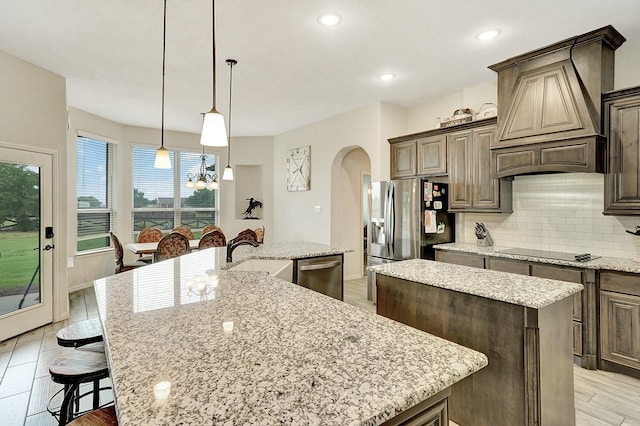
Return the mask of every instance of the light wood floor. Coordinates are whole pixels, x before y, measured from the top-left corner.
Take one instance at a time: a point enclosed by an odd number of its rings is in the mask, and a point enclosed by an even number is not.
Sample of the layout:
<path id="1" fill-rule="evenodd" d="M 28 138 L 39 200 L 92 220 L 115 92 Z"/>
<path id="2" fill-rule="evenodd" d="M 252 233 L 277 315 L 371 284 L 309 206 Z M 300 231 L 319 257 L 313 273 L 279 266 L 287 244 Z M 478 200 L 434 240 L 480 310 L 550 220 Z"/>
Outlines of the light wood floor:
<path id="1" fill-rule="evenodd" d="M 576 411 L 576 426 L 601 426 L 605 425 L 626 426 L 640 426 L 640 380 L 620 374 L 596 370 L 586 370 L 574 365 L 574 395 Z M 365 278 L 344 281 L 344 301 L 371 312 L 375 312 L 375 306 L 366 299 L 366 285 Z"/>

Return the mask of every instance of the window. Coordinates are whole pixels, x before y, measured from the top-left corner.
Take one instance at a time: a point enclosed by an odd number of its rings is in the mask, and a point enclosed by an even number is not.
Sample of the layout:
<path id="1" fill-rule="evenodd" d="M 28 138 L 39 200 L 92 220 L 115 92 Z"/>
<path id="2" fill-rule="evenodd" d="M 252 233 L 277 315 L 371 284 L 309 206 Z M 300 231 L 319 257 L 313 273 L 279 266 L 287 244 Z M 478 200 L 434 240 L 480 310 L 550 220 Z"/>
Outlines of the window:
<path id="1" fill-rule="evenodd" d="M 187 173 L 196 173 L 200 170 L 201 158 L 201 153 L 170 150 L 170 156 L 173 169 L 157 169 L 153 167 L 155 158 L 156 148 L 133 147 L 133 230 L 134 234 L 148 226 L 153 226 L 163 230 L 168 231 L 179 225 L 184 225 L 193 230 L 199 230 L 210 223 L 218 224 L 218 195 L 217 190 L 186 188 Z M 206 159 L 208 169 L 217 168 L 217 155 L 209 154 Z"/>
<path id="2" fill-rule="evenodd" d="M 114 218 L 112 188 L 112 180 L 114 161 L 115 143 L 98 140 L 89 136 L 78 135 L 77 140 L 77 245 L 76 249 L 78 253 L 110 247 L 109 233 L 113 228 Z"/>

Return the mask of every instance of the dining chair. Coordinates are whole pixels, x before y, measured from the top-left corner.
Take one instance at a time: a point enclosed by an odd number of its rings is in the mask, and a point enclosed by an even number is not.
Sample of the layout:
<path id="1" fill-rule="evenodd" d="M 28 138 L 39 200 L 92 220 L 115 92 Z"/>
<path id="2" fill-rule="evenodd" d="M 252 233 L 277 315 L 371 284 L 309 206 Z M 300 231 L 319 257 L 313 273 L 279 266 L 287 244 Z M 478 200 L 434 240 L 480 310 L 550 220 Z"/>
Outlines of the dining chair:
<path id="1" fill-rule="evenodd" d="M 223 229 L 218 226 L 214 224 L 208 224 L 203 228 L 202 235 L 204 235 L 208 233 L 213 230 L 215 230 L 219 231 L 224 234 Z"/>
<path id="2" fill-rule="evenodd" d="M 114 249 L 116 262 L 115 274 L 134 269 L 138 267 L 145 266 L 148 264 L 138 261 L 130 263 L 124 264 L 124 252 L 123 247 L 118 237 L 112 232 L 110 232 L 111 241 Z"/>
<path id="3" fill-rule="evenodd" d="M 195 239 L 193 233 L 187 226 L 181 225 L 177 227 L 175 227 L 172 231 L 172 233 L 179 233 L 185 236 L 189 240 L 193 240 Z"/>
<path id="4" fill-rule="evenodd" d="M 226 239 L 224 235 L 221 231 L 216 230 L 212 230 L 201 237 L 199 241 L 198 248 L 199 250 L 212 247 L 226 247 Z"/>
<path id="5" fill-rule="evenodd" d="M 139 232 L 136 242 L 139 243 L 146 243 L 159 242 L 165 234 L 159 229 L 154 227 L 146 227 Z M 153 255 L 149 255 L 139 254 L 139 260 L 146 263 L 153 263 Z"/>
<path id="6" fill-rule="evenodd" d="M 240 232 L 236 237 L 235 240 L 238 241 L 242 240 L 247 241 L 251 241 L 258 242 L 257 236 L 255 231 L 250 229 L 244 229 L 246 230 Z"/>
<path id="7" fill-rule="evenodd" d="M 157 250 L 155 254 L 155 261 L 159 261 L 177 257 L 190 252 L 189 238 L 178 232 L 172 232 L 161 239 L 158 243 Z"/>
<path id="8" fill-rule="evenodd" d="M 164 234 L 160 229 L 153 227 L 147 227 L 139 232 L 137 239 L 137 243 L 142 243 L 159 242 L 163 238 Z"/>

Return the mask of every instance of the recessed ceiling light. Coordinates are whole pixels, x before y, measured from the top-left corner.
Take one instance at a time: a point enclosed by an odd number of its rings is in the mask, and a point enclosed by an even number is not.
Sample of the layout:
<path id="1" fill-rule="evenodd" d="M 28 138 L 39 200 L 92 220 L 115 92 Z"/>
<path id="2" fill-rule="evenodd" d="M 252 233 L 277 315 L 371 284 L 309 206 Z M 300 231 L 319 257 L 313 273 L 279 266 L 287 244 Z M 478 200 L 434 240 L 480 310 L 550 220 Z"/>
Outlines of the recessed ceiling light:
<path id="1" fill-rule="evenodd" d="M 385 81 L 392 80 L 394 77 L 395 79 L 395 74 L 389 73 L 384 73 L 386 74 L 382 74 L 377 77 L 381 80 Z"/>
<path id="2" fill-rule="evenodd" d="M 326 14 L 318 17 L 318 21 L 323 25 L 328 26 L 332 26 L 336 25 L 341 22 L 341 18 L 339 15 L 333 14 Z"/>
<path id="3" fill-rule="evenodd" d="M 492 40 L 500 35 L 500 30 L 494 29 L 492 30 L 484 31 L 476 35 L 476 39 L 484 41 Z"/>

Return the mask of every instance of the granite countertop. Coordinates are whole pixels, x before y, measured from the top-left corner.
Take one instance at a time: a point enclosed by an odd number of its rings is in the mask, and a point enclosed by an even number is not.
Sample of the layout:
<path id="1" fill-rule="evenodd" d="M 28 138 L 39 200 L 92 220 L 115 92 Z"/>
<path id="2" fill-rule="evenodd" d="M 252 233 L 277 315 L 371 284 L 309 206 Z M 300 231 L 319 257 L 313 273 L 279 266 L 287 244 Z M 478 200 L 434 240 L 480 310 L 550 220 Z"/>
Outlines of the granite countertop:
<path id="1" fill-rule="evenodd" d="M 501 253 L 502 250 L 512 249 L 512 247 L 499 246 L 481 247 L 475 244 L 463 243 L 449 243 L 436 245 L 433 248 L 445 250 L 471 253 L 486 256 L 498 257 L 525 261 L 529 261 L 581 268 L 592 269 L 599 269 L 635 273 L 640 273 L 640 262 L 629 259 L 608 257 L 604 256 L 600 258 L 584 262 L 569 261 L 529 256 Z"/>
<path id="2" fill-rule="evenodd" d="M 262 244 L 257 247 L 249 245 L 242 245 L 237 247 L 233 252 L 233 263 L 235 264 L 250 258 L 271 259 L 299 259 L 335 255 L 355 251 L 352 249 L 346 249 L 323 244 L 303 241 L 297 241 L 293 242 L 288 242 L 270 243 Z"/>
<path id="3" fill-rule="evenodd" d="M 296 285 L 269 276 L 265 273 L 223 270 L 225 248 L 200 251 L 95 281 L 99 313 L 103 326 L 107 353 L 120 425 L 294 424 L 339 425 L 373 425 L 381 423 L 486 366 L 488 358 L 483 354 Z M 169 397 L 154 397 L 154 385 L 166 381 L 171 383 Z M 223 323 L 234 324 L 231 332 L 223 331 Z"/>
<path id="4" fill-rule="evenodd" d="M 414 259 L 370 267 L 376 273 L 415 282 L 518 305 L 538 309 L 542 308 L 579 292 L 583 289 L 583 285 L 560 281 L 482 269 L 427 260 Z"/>

